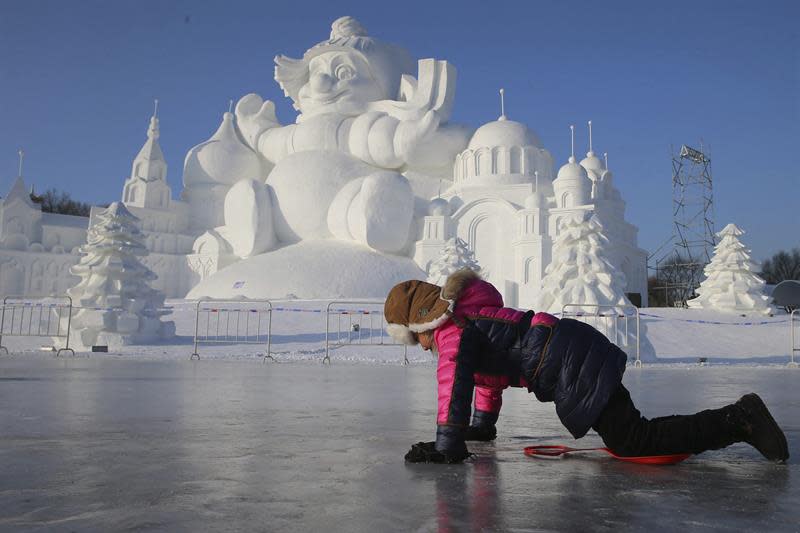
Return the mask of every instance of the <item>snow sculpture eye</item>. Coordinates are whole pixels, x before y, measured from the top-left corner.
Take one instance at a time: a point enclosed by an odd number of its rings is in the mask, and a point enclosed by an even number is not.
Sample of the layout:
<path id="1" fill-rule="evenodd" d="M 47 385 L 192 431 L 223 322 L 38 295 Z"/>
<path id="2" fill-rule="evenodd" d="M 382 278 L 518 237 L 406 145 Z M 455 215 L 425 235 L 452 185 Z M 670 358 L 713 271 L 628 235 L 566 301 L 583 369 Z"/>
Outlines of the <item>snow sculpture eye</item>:
<path id="1" fill-rule="evenodd" d="M 335 73 L 336 78 L 340 80 L 349 80 L 355 77 L 355 71 L 351 66 L 347 65 L 341 65 L 336 68 Z"/>

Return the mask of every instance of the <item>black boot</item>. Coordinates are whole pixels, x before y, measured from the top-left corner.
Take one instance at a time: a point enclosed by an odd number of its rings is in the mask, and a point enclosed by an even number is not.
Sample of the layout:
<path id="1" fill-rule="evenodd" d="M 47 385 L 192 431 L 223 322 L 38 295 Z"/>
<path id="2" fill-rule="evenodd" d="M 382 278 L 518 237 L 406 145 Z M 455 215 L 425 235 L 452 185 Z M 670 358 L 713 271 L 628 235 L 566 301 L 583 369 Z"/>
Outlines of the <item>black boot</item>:
<path id="1" fill-rule="evenodd" d="M 772 461 L 783 462 L 787 460 L 789 456 L 787 442 L 784 434 L 773 418 L 760 397 L 756 394 L 751 393 L 744 396 L 733 405 L 744 415 L 739 422 L 743 435 L 742 440 L 756 448 L 764 457 Z"/>
<path id="2" fill-rule="evenodd" d="M 498 413 L 491 413 L 484 411 L 476 410 L 473 414 L 470 426 L 466 432 L 465 441 L 491 441 L 495 439 L 497 434 L 496 428 L 496 424 L 498 417 Z"/>

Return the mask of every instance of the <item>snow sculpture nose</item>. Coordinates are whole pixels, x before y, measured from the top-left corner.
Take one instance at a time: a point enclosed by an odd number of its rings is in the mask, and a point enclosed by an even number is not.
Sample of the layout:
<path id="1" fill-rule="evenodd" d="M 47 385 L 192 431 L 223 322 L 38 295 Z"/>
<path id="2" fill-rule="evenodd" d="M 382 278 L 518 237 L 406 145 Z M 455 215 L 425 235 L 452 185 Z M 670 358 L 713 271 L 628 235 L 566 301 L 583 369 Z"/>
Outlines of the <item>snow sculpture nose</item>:
<path id="1" fill-rule="evenodd" d="M 311 86 L 314 92 L 321 93 L 326 93 L 330 91 L 333 85 L 333 81 L 332 77 L 325 73 L 314 73 L 311 78 Z"/>

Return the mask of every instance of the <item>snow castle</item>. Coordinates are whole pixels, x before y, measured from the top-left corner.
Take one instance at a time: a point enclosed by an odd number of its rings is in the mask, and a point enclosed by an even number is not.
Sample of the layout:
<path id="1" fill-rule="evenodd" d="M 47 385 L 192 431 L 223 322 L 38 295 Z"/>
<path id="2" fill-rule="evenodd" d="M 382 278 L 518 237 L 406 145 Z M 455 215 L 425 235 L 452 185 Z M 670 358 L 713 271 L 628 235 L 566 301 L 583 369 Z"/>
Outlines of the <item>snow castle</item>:
<path id="1" fill-rule="evenodd" d="M 224 113 L 219 127 L 210 139 L 192 148 L 185 157 L 181 200 L 174 199 L 166 181 L 167 166 L 158 143 L 159 125 L 156 112 L 151 119 L 146 140 L 123 187 L 122 202 L 140 221 L 148 255 L 141 260 L 159 276 L 153 285 L 169 297 L 284 298 L 382 297 L 395 282 L 410 278 L 426 279 L 429 268 L 453 237 L 465 241 L 481 266 L 483 275 L 497 286 L 509 305 L 531 307 L 538 292 L 562 219 L 593 213 L 605 228 L 610 261 L 625 274 L 627 294 L 637 294 L 646 305 L 646 252 L 637 246 L 637 228 L 624 219 L 625 204 L 605 163 L 591 149 L 580 163 L 573 156 L 554 174 L 553 159 L 532 129 L 503 115 L 475 130 L 449 121 L 455 101 L 456 69 L 443 59 L 412 60 L 404 49 L 378 40 L 352 17 L 341 17 L 332 23 L 330 36 L 308 49 L 301 58 L 275 57 L 275 79 L 298 112 L 295 124 L 280 125 L 272 103 L 253 93 L 240 98 L 233 113 Z M 7 294 L 43 295 L 63 291 L 78 281 L 68 271 L 78 261 L 77 246 L 85 242 L 88 219 L 47 216 L 28 201 L 21 176 L 0 206 L 0 290 Z"/>

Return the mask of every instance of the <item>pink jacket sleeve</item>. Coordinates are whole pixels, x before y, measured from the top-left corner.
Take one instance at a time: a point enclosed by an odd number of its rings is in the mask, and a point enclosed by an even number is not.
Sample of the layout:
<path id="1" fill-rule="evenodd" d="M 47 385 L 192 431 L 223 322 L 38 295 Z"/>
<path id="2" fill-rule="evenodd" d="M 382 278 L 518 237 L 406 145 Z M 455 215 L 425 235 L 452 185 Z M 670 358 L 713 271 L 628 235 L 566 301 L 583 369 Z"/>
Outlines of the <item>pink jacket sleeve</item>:
<path id="1" fill-rule="evenodd" d="M 437 370 L 438 394 L 437 425 L 466 425 L 469 421 L 454 420 L 452 416 L 451 402 L 453 398 L 453 390 L 456 381 L 457 365 L 465 361 L 456 361 L 463 331 L 451 322 L 435 330 L 434 337 L 438 353 L 438 363 Z M 462 386 L 467 384 L 461 382 Z M 469 410 L 469 403 L 466 408 Z"/>

